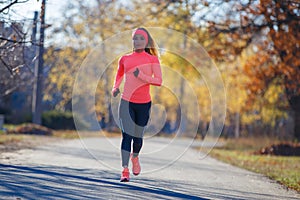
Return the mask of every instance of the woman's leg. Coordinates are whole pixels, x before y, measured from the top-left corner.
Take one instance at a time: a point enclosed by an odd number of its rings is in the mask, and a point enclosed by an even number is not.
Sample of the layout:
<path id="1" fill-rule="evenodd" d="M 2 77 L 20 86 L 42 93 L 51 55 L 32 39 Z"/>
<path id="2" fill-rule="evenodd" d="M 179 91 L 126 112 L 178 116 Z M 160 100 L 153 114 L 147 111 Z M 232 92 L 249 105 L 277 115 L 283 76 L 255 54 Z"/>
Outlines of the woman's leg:
<path id="1" fill-rule="evenodd" d="M 134 127 L 135 125 L 132 119 L 133 117 L 133 120 L 135 116 L 133 111 L 131 107 L 129 102 L 124 100 L 121 100 L 119 108 L 119 116 L 120 124 L 122 131 L 121 153 L 122 161 L 122 165 L 123 167 L 127 167 L 128 166 L 131 150 L 131 146 L 133 138 L 134 131 Z"/>
<path id="2" fill-rule="evenodd" d="M 134 137 L 133 138 L 133 157 L 137 157 L 138 156 L 143 144 L 143 140 L 142 138 Z"/>
<path id="3" fill-rule="evenodd" d="M 122 163 L 122 167 L 128 167 L 129 160 L 130 156 L 131 148 L 131 144 L 133 137 L 122 131 L 122 135 L 121 150 Z"/>
<path id="4" fill-rule="evenodd" d="M 145 129 L 145 127 L 147 124 L 149 120 L 150 114 L 151 102 L 143 104 L 134 104 L 133 109 L 134 107 L 135 117 L 135 133 L 133 139 L 133 157 L 134 157 L 138 156 L 143 144 L 143 137 Z"/>

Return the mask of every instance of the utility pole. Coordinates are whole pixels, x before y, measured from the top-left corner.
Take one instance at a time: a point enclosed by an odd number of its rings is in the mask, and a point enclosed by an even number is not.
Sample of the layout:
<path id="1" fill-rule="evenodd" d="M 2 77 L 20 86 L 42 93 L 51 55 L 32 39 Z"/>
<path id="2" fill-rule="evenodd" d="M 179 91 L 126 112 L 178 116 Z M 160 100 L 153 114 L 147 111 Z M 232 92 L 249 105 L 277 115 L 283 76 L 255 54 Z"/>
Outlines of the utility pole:
<path id="1" fill-rule="evenodd" d="M 36 70 L 38 67 L 37 57 L 38 57 L 37 39 L 36 37 L 37 31 L 37 23 L 38 13 L 36 10 L 34 13 L 34 19 L 33 23 L 32 34 L 31 38 L 34 55 L 35 55 L 34 58 L 33 68 L 34 74 L 33 88 L 32 95 L 32 102 L 31 106 L 32 116 L 33 117 L 35 113 L 36 101 L 36 95 L 37 75 Z M 32 118 L 32 122 L 34 121 Z"/>
<path id="2" fill-rule="evenodd" d="M 41 6 L 40 21 L 41 19 L 40 32 L 39 50 L 38 53 L 38 64 L 35 65 L 35 79 L 34 83 L 33 100 L 33 117 L 32 122 L 36 124 L 41 124 L 42 108 L 42 102 L 43 96 L 42 92 L 43 88 L 43 66 L 44 62 L 43 58 L 44 50 L 44 40 L 45 20 L 45 12 L 46 0 L 43 0 Z"/>
<path id="3" fill-rule="evenodd" d="M 36 53 L 36 39 L 37 27 L 37 23 L 38 11 L 35 11 L 34 14 L 33 26 L 32 31 L 32 36 L 31 38 L 32 44 L 34 48 L 34 52 Z"/>

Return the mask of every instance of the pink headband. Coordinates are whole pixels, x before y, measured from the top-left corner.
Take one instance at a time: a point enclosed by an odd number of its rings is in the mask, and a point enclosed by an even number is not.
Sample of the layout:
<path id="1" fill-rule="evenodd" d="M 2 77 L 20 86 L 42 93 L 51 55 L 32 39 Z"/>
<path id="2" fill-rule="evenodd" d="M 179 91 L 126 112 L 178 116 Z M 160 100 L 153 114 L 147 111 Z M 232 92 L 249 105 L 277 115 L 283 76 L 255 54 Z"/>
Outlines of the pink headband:
<path id="1" fill-rule="evenodd" d="M 133 33 L 132 35 L 132 39 L 136 34 L 138 34 L 142 35 L 145 39 L 146 40 L 146 44 L 148 44 L 148 35 L 144 30 L 140 29 L 136 29 Z"/>

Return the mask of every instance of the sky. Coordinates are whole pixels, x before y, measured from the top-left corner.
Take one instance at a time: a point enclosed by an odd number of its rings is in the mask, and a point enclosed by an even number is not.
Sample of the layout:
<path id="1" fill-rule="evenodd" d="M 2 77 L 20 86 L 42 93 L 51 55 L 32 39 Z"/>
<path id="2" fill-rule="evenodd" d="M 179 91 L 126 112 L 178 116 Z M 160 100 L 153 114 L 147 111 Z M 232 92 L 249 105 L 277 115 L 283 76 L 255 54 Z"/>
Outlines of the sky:
<path id="1" fill-rule="evenodd" d="M 30 0 L 28 1 L 29 2 L 16 4 L 12 6 L 11 13 L 15 19 L 32 19 L 34 15 L 34 11 L 36 11 L 40 12 L 41 8 L 41 4 L 42 0 L 36 1 L 38 0 Z M 66 3 L 66 1 L 56 0 L 46 0 L 46 21 L 53 21 L 58 18 L 62 16 L 61 14 L 61 10 Z"/>
<path id="2" fill-rule="evenodd" d="M 45 34 L 46 39 L 45 40 L 45 46 L 51 45 L 54 40 L 56 44 L 57 43 L 64 43 L 64 38 L 60 34 L 56 33 L 55 37 L 50 37 L 51 31 L 61 26 L 61 22 L 63 21 L 63 16 L 64 10 L 68 4 L 70 2 L 73 0 L 46 0 L 45 23 L 52 26 L 50 28 L 46 29 Z M 6 21 L 16 21 L 24 24 L 25 29 L 24 32 L 31 32 L 32 26 L 33 25 L 34 11 L 38 11 L 40 14 L 41 8 L 41 4 L 42 0 L 19 0 L 20 2 L 25 1 L 28 2 L 22 3 L 14 4 L 9 11 L 9 15 L 11 20 Z M 126 2 L 126 0 L 121 0 L 121 2 Z M 0 7 L 1 9 L 1 4 Z"/>
<path id="3" fill-rule="evenodd" d="M 41 4 L 42 0 L 36 1 L 38 0 L 30 0 L 24 3 L 14 4 L 9 11 L 9 15 L 5 16 L 5 17 L 10 19 L 14 21 L 20 22 L 24 24 L 25 32 L 31 32 L 31 30 L 33 22 L 34 15 L 34 11 L 38 11 L 40 15 L 41 8 Z M 46 24 L 47 24 L 51 25 L 50 29 L 59 26 L 59 22 L 61 21 L 62 17 L 63 9 L 68 1 L 56 0 L 46 0 L 45 20 Z M 49 36 L 49 32 L 46 28 L 45 37 L 46 35 L 45 45 L 47 46 L 52 41 L 47 40 L 47 36 Z M 61 38 L 57 38 L 57 40 L 61 40 Z"/>

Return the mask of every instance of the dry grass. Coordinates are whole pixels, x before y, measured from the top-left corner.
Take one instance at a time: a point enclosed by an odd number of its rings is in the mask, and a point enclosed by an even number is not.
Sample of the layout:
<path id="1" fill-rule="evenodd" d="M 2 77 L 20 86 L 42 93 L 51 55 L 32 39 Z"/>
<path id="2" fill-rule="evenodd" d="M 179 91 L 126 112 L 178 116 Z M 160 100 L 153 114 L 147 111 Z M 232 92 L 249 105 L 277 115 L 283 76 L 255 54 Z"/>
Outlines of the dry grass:
<path id="1" fill-rule="evenodd" d="M 102 132 L 96 131 L 83 131 L 79 132 L 72 130 L 61 130 L 57 131 L 54 131 L 53 134 L 54 137 L 57 137 L 65 139 L 75 139 L 79 138 L 94 137 L 120 137 L 120 133 L 111 132 L 101 131 Z"/>
<path id="2" fill-rule="evenodd" d="M 24 134 L 10 133 L 8 134 L 3 131 L 0 132 L 0 153 L 3 152 L 14 151 L 26 148 L 32 148 L 36 146 L 41 145 L 46 143 L 58 141 L 64 139 L 74 139 L 90 137 L 120 137 L 120 133 L 113 133 L 101 131 L 102 132 L 96 131 L 93 132 L 91 131 L 80 132 L 80 135 L 77 131 L 71 130 L 60 130 L 58 131 L 53 131 L 51 136 L 49 135 L 44 135 Z M 11 129 L 16 127 L 14 126 L 10 126 L 8 127 L 6 126 L 7 129 Z"/>
<path id="3" fill-rule="evenodd" d="M 241 138 L 235 139 L 221 140 L 224 142 L 224 146 L 222 146 L 222 149 L 231 150 L 250 151 L 257 151 L 257 150 L 267 146 L 269 146 L 273 144 L 277 144 L 281 142 L 280 140 L 268 137 L 250 137 L 248 138 Z"/>

